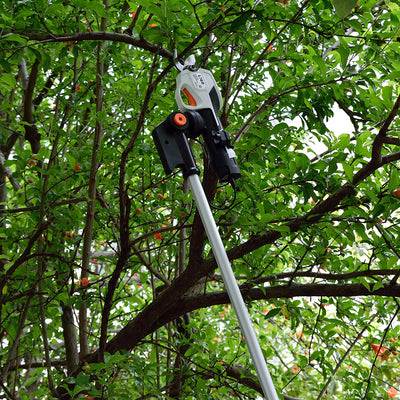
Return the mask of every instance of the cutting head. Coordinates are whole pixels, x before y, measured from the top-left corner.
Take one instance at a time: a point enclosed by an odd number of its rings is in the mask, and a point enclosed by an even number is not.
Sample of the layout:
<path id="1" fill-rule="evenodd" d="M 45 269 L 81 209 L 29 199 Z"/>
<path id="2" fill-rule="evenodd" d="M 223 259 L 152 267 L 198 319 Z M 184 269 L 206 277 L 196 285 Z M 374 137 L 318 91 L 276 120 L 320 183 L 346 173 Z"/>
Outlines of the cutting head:
<path id="1" fill-rule="evenodd" d="M 184 70 L 185 69 L 189 69 L 194 70 L 195 68 L 195 57 L 193 54 L 188 57 L 187 58 L 184 62 L 185 63 L 180 62 L 178 56 L 176 48 L 174 51 L 174 64 L 178 71 L 180 72 Z"/>

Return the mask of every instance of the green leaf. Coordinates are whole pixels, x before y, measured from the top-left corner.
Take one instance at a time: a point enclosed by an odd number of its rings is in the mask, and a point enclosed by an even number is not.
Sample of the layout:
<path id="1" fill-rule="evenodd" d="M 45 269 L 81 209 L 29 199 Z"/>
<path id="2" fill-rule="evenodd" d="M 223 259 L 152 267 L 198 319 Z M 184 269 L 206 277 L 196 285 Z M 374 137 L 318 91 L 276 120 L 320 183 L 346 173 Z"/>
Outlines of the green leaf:
<path id="1" fill-rule="evenodd" d="M 400 9 L 399 4 L 392 2 L 387 5 L 388 9 L 390 9 L 390 12 L 394 15 L 398 17 L 400 17 Z"/>
<path id="2" fill-rule="evenodd" d="M 372 293 L 373 292 L 379 289 L 384 288 L 384 286 L 382 282 L 377 282 L 373 285 L 372 289 Z"/>
<path id="3" fill-rule="evenodd" d="M 9 41 L 16 42 L 21 45 L 25 45 L 27 42 L 27 40 L 21 36 L 17 34 L 13 33 L 9 33 L 2 36 L 0 36 L 0 40 L 5 40 Z"/>
<path id="4" fill-rule="evenodd" d="M 0 75 L 0 87 L 4 86 L 7 89 L 14 88 L 16 84 L 16 80 L 12 73 L 4 73 Z"/>
<path id="5" fill-rule="evenodd" d="M 233 32 L 237 31 L 240 28 L 244 26 L 247 22 L 251 14 L 252 13 L 248 11 L 243 13 L 232 22 L 230 26 L 230 31 Z"/>
<path id="6" fill-rule="evenodd" d="M 278 315 L 281 311 L 281 309 L 279 308 L 274 308 L 272 309 L 265 314 L 265 319 L 270 319 Z"/>
<path id="7" fill-rule="evenodd" d="M 348 134 L 342 134 L 338 136 L 338 141 L 335 145 L 335 148 L 342 150 L 348 149 L 350 144 L 350 135 Z"/>
<path id="8" fill-rule="evenodd" d="M 324 61 L 321 56 L 320 56 L 316 54 L 312 56 L 313 61 L 318 65 L 319 72 L 321 73 L 323 79 L 325 78 L 326 74 L 326 66 Z"/>
<path id="9" fill-rule="evenodd" d="M 347 177 L 348 182 L 352 182 L 353 180 L 354 171 L 353 166 L 348 164 L 349 163 L 342 163 L 342 166 L 345 173 L 346 179 Z"/>
<path id="10" fill-rule="evenodd" d="M 29 377 L 24 381 L 23 386 L 26 387 L 27 387 L 31 385 L 38 380 L 39 380 L 39 377 L 35 375 Z"/>
<path id="11" fill-rule="evenodd" d="M 352 11 L 357 4 L 358 0 L 332 0 L 332 2 L 339 17 L 343 19 L 344 18 Z"/>
<path id="12" fill-rule="evenodd" d="M 343 70 L 346 68 L 348 59 L 350 52 L 350 50 L 348 44 L 343 40 L 341 40 L 341 43 L 337 50 L 339 52 L 341 59 L 341 66 Z"/>
<path id="13" fill-rule="evenodd" d="M 371 291 L 371 284 L 369 283 L 365 277 L 361 277 L 359 280 L 362 285 L 369 291 Z"/>

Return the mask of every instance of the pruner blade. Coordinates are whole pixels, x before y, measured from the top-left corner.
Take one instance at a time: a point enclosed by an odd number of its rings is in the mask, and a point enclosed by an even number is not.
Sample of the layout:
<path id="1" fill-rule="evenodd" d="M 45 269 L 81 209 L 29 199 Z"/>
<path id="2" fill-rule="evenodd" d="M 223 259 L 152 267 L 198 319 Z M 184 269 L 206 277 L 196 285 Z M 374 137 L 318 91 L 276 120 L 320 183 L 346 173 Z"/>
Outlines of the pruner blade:
<path id="1" fill-rule="evenodd" d="M 192 69 L 193 68 L 195 67 L 195 56 L 193 55 L 188 56 L 184 62 L 185 63 L 180 62 L 178 56 L 176 48 L 174 51 L 174 64 L 178 71 L 180 72 L 185 69 L 188 68 Z"/>

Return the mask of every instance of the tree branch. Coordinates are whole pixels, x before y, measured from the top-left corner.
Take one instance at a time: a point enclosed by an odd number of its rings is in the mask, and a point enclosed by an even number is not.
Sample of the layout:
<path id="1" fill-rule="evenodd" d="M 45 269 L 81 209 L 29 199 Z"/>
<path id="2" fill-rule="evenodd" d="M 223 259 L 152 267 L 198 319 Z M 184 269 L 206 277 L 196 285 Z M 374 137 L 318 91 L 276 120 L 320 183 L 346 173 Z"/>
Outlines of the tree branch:
<path id="1" fill-rule="evenodd" d="M 284 25 L 277 33 L 272 40 L 265 44 L 264 50 L 261 52 L 253 63 L 253 65 L 247 70 L 246 74 L 236 88 L 236 92 L 231 101 L 231 106 L 227 114 L 229 115 L 232 109 L 237 97 L 242 90 L 244 85 L 248 80 L 251 75 L 254 71 L 261 60 L 263 60 L 264 56 L 269 50 L 274 43 L 292 23 L 298 19 L 302 15 L 309 3 L 309 0 L 305 0 L 300 6 L 299 8 L 289 21 L 287 21 Z M 235 139 L 235 142 L 240 137 L 241 133 L 239 133 Z M 248 120 L 249 121 L 251 117 L 253 121 L 256 118 L 251 116 Z M 245 127 L 249 122 L 246 122 Z"/>
<path id="2" fill-rule="evenodd" d="M 261 289 L 257 288 L 241 288 L 241 292 L 245 301 L 255 301 L 281 298 L 304 297 L 350 297 L 371 296 L 400 297 L 400 284 L 385 283 L 382 287 L 372 292 L 372 284 L 369 290 L 362 283 L 342 284 L 293 284 L 291 285 L 283 285 L 270 287 Z M 230 303 L 229 297 L 227 291 L 222 291 L 196 296 L 183 298 L 177 305 L 170 310 L 167 318 L 158 320 L 158 327 L 164 325 L 169 320 L 175 319 L 184 314 L 200 308 L 206 308 L 215 305 L 227 304 Z"/>
<path id="3" fill-rule="evenodd" d="M 387 269 L 379 270 L 370 269 L 362 271 L 354 271 L 346 273 L 340 273 L 336 274 L 332 273 L 325 273 L 309 271 L 300 271 L 295 273 L 291 272 L 285 272 L 281 273 L 258 278 L 251 282 L 251 284 L 256 284 L 258 285 L 262 283 L 274 281 L 279 281 L 286 278 L 293 278 L 303 277 L 316 279 L 320 279 L 328 281 L 342 281 L 361 277 L 365 277 L 388 276 L 397 275 L 400 271 L 400 269 Z"/>
<path id="4" fill-rule="evenodd" d="M 399 95 L 387 118 L 384 121 L 373 143 L 370 163 L 382 165 L 382 147 L 385 141 L 389 127 L 392 122 L 397 114 L 400 106 L 400 95 Z"/>
<path id="5" fill-rule="evenodd" d="M 62 304 L 62 315 L 61 317 L 63 334 L 65 346 L 65 352 L 67 369 L 67 373 L 71 374 L 79 362 L 79 357 L 77 343 L 76 330 L 73 316 L 72 307 L 68 305 Z M 52 361 L 50 365 L 53 365 Z"/>
<path id="6" fill-rule="evenodd" d="M 140 13 L 141 12 L 143 8 L 140 4 L 136 10 L 136 11 L 131 23 L 128 28 L 123 33 L 131 36 L 133 32 L 133 30 L 136 24 L 139 17 Z"/>
<path id="7" fill-rule="evenodd" d="M 7 270 L 5 274 L 0 277 L 0 293 L 3 289 L 4 285 L 7 281 L 13 274 L 19 266 L 23 264 L 29 256 L 32 248 L 35 243 L 41 235 L 49 226 L 52 222 L 54 218 L 50 218 L 39 226 L 29 239 L 28 243 L 24 251 L 16 260 Z"/>
<path id="8" fill-rule="evenodd" d="M 152 53 L 158 51 L 161 56 L 168 59 L 172 62 L 173 60 L 173 54 L 169 51 L 149 41 L 142 37 L 140 38 L 136 38 L 124 33 L 123 33 L 91 31 L 89 32 L 80 32 L 69 34 L 58 35 L 42 34 L 31 32 L 14 32 L 30 40 L 35 40 L 39 44 L 57 42 L 66 42 L 95 41 L 107 41 L 120 42 L 132 45 L 132 46 L 147 50 Z"/>
<path id="9" fill-rule="evenodd" d="M 1 150 L 0 151 L 0 164 L 2 169 L 12 185 L 15 192 L 18 192 L 21 188 L 21 187 L 17 179 L 13 177 L 12 170 L 8 167 L 4 167 L 5 160 L 6 162 L 5 156 Z M 1 208 L 0 213 L 6 212 L 6 209 L 2 209 Z"/>
<path id="10" fill-rule="evenodd" d="M 376 313 L 365 325 L 363 329 L 359 332 L 357 336 L 350 345 L 349 347 L 338 362 L 337 363 L 334 370 L 333 371 L 330 375 L 321 391 L 318 396 L 317 400 L 320 400 L 328 388 L 330 383 L 345 360 L 350 353 L 353 348 L 356 344 L 361 338 L 365 331 L 369 329 L 372 323 L 379 315 L 379 313 Z"/>
<path id="11" fill-rule="evenodd" d="M 378 133 L 378 136 L 386 136 L 388 130 L 390 125 L 394 119 L 397 115 L 400 107 L 400 93 L 391 111 L 388 116 L 385 120 Z"/>
<path id="12" fill-rule="evenodd" d="M 82 266 L 82 276 L 88 277 L 88 265 L 92 236 L 92 232 L 86 232 L 86 230 L 93 230 L 95 207 L 95 202 L 97 191 L 97 173 L 99 166 L 98 155 L 104 130 L 102 119 L 98 118 L 96 122 L 90 175 L 89 198 L 86 225 L 85 223 L 85 234 L 88 234 L 87 242 L 84 242 L 84 248 L 86 251 L 83 255 L 86 259 Z M 110 311 L 112 307 L 112 301 L 119 277 L 128 255 L 123 248 L 108 285 L 104 301 L 100 331 L 99 348 L 98 357 L 100 362 L 104 362 L 104 347 L 107 340 L 107 328 L 109 320 Z M 96 105 L 96 114 L 103 112 L 104 106 L 104 87 L 103 78 L 105 73 L 104 54 L 105 43 L 102 41 L 97 44 L 96 79 L 95 101 Z M 100 30 L 105 31 L 107 26 L 107 18 L 101 17 Z M 82 359 L 88 352 L 87 341 L 84 348 L 85 352 L 80 351 Z M 103 0 L 104 9 L 109 10 L 109 4 L 108 0 Z M 85 311 L 85 322 L 86 320 L 86 309 Z M 84 339 L 87 340 L 87 333 Z M 84 322 L 80 318 L 80 323 Z"/>
<path id="13" fill-rule="evenodd" d="M 32 66 L 24 96 L 23 107 L 24 112 L 23 116 L 23 120 L 27 123 L 24 127 L 25 127 L 25 139 L 29 141 L 32 149 L 32 153 L 37 154 L 40 149 L 40 135 L 34 122 L 33 111 L 34 111 L 33 96 L 35 86 L 38 74 L 38 68 L 40 63 L 38 59 L 36 59 Z"/>

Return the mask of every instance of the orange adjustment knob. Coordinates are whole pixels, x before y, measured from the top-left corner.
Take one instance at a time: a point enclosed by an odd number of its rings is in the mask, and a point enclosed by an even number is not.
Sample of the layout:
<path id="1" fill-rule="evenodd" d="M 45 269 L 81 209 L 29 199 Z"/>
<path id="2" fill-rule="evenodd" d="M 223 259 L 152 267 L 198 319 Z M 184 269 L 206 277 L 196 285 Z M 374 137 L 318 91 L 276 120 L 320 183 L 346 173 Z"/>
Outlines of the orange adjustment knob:
<path id="1" fill-rule="evenodd" d="M 184 114 L 180 113 L 176 113 L 173 118 L 173 122 L 178 126 L 182 127 L 183 126 L 187 123 L 187 120 Z"/>

